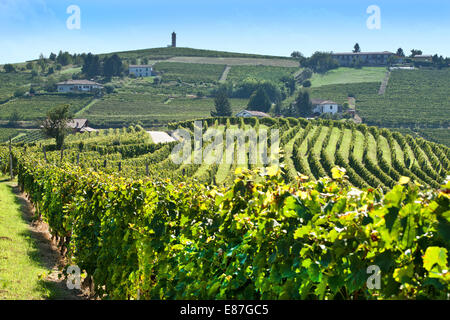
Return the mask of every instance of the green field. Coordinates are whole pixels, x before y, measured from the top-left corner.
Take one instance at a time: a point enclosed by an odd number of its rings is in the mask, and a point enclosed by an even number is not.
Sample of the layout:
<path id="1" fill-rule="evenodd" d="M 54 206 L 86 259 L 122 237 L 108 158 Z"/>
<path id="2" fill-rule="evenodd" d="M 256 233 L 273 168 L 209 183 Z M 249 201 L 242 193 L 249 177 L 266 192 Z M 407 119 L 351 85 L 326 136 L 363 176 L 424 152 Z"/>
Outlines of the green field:
<path id="1" fill-rule="evenodd" d="M 164 82 L 169 81 L 178 81 L 198 83 L 203 82 L 218 82 L 224 70 L 224 66 L 220 65 L 197 64 L 183 63 L 165 62 L 161 62 L 154 65 L 154 70 L 158 72 L 162 72 L 162 78 Z"/>
<path id="2" fill-rule="evenodd" d="M 36 120 L 45 118 L 47 111 L 56 106 L 68 104 L 70 107 L 71 112 L 75 113 L 81 109 L 90 102 L 93 98 L 92 96 L 83 94 L 79 95 L 53 94 L 49 95 L 38 95 L 31 97 L 15 98 L 0 106 L 0 119 L 7 121 L 13 112 L 18 112 L 21 117 L 25 120 Z"/>
<path id="3" fill-rule="evenodd" d="M 331 70 L 324 74 L 319 74 L 315 73 L 311 79 L 312 87 L 319 87 L 328 85 L 341 84 L 354 83 L 377 82 L 381 83 L 385 76 L 387 71 L 385 67 L 364 67 L 360 69 L 342 67 L 334 70 Z"/>
<path id="4" fill-rule="evenodd" d="M 268 80 L 276 82 L 280 81 L 281 78 L 285 76 L 290 76 L 300 69 L 297 68 L 289 67 L 256 66 L 232 66 L 227 78 L 228 81 L 232 81 L 236 82 L 244 80 L 247 78 L 254 78 L 260 80 Z"/>

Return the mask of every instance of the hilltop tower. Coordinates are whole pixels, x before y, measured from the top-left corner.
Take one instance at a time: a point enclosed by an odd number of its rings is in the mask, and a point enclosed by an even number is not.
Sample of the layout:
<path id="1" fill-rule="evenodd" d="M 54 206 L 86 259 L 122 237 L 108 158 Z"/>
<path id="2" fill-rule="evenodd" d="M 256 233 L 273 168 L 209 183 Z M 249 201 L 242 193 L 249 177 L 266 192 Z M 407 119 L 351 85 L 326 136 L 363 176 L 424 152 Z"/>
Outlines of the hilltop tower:
<path id="1" fill-rule="evenodd" d="M 172 47 L 176 47 L 176 34 L 174 31 L 172 34 Z"/>

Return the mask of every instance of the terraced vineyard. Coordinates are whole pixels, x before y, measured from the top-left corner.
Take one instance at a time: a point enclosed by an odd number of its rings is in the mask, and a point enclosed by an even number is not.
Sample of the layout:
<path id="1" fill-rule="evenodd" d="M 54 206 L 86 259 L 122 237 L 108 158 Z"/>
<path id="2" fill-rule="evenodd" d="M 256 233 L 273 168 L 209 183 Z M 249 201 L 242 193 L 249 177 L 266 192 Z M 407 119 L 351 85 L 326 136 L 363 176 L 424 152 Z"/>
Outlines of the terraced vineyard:
<path id="1" fill-rule="evenodd" d="M 282 150 L 282 163 L 285 181 L 295 181 L 299 174 L 312 180 L 332 175 L 331 170 L 335 165 L 345 169 L 351 183 L 358 188 L 381 188 L 384 192 L 393 187 L 403 175 L 422 185 L 437 188 L 445 180 L 450 168 L 450 149 L 442 145 L 387 130 L 344 122 L 316 120 L 312 121 L 292 119 L 260 119 L 222 118 L 203 119 L 203 130 L 214 128 L 225 134 L 227 129 L 279 129 L 280 133 L 279 145 Z M 236 168 L 247 169 L 254 169 L 259 166 L 250 162 L 247 148 L 244 155 L 246 162 L 237 164 L 234 160 L 231 164 L 224 162 L 210 164 L 176 164 L 169 158 L 175 143 L 164 145 L 155 145 L 151 143 L 147 133 L 139 128 L 103 130 L 97 133 L 76 134 L 68 139 L 64 157 L 72 162 L 79 161 L 82 166 L 92 166 L 111 173 L 121 170 L 121 174 L 135 177 L 148 175 L 183 181 L 190 178 L 207 183 L 225 184 L 233 180 Z M 194 133 L 194 125 L 192 121 L 170 124 L 171 129 L 182 128 Z M 49 149 L 47 157 L 56 161 L 60 158 L 60 153 Z M 28 152 L 35 151 L 39 157 L 43 157 L 41 147 L 31 147 Z M 53 141 L 47 140 L 42 144 L 50 145 Z M 235 151 L 234 157 L 238 156 Z"/>

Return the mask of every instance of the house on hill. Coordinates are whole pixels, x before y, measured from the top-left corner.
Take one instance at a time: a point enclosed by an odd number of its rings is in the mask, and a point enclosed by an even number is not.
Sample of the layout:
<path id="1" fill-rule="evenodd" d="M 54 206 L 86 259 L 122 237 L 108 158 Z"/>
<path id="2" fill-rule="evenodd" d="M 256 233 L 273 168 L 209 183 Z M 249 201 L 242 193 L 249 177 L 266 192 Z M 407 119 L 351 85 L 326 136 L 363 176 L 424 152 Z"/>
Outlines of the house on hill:
<path id="1" fill-rule="evenodd" d="M 387 66 L 388 64 L 389 58 L 395 56 L 395 54 L 391 52 L 385 51 L 383 52 L 369 52 L 333 53 L 332 57 L 337 60 L 342 67 L 347 67 L 352 66 L 353 63 L 359 59 L 362 65 L 371 66 Z"/>
<path id="2" fill-rule="evenodd" d="M 312 99 L 311 102 L 313 107 L 312 109 L 313 113 L 318 114 L 328 113 L 335 114 L 339 112 L 342 112 L 342 107 L 337 103 L 333 101 L 329 100 L 316 99 Z"/>
<path id="3" fill-rule="evenodd" d="M 138 77 L 149 77 L 153 75 L 153 66 L 151 65 L 129 65 L 129 74 Z"/>
<path id="4" fill-rule="evenodd" d="M 236 117 L 255 117 L 260 118 L 269 117 L 271 116 L 264 112 L 256 111 L 243 110 L 236 114 Z"/>
<path id="5" fill-rule="evenodd" d="M 98 130 L 89 127 L 88 125 L 89 123 L 87 119 L 73 119 L 67 123 L 67 125 L 72 131 L 74 133 L 81 132 L 79 133 L 88 132 L 95 132 Z"/>
<path id="6" fill-rule="evenodd" d="M 86 92 L 91 92 L 98 88 L 99 90 L 104 89 L 102 85 L 92 81 L 86 80 L 70 80 L 66 81 L 57 83 L 57 91 L 61 93 L 65 93 Z"/>
<path id="7" fill-rule="evenodd" d="M 88 126 L 89 123 L 87 119 L 73 119 L 69 121 L 68 121 L 66 125 L 72 132 L 73 133 L 95 132 L 99 130 L 95 129 L 94 129 Z M 43 128 L 42 124 L 40 127 Z M 44 123 L 47 121 L 45 119 Z"/>

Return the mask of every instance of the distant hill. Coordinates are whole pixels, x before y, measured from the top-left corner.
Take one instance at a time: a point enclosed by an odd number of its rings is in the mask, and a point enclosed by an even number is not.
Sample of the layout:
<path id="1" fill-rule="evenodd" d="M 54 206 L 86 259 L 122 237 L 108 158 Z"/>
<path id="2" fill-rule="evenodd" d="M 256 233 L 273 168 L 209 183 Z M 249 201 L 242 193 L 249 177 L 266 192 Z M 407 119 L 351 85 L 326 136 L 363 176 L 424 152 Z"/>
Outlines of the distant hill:
<path id="1" fill-rule="evenodd" d="M 287 57 L 255 54 L 239 53 L 230 52 L 199 49 L 179 47 L 164 47 L 160 48 L 155 48 L 127 51 L 100 54 L 101 57 L 108 55 L 117 54 L 124 59 L 143 58 L 147 58 L 151 60 L 165 60 L 170 58 L 183 56 L 188 57 L 211 57 L 234 58 L 249 58 L 272 59 L 281 59 L 294 60 L 290 57 Z"/>

